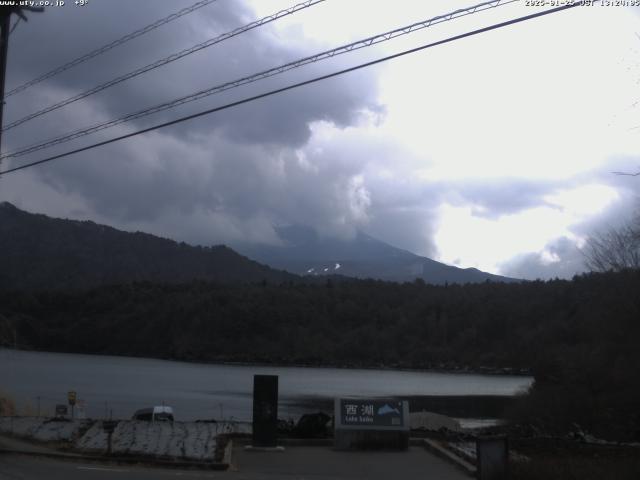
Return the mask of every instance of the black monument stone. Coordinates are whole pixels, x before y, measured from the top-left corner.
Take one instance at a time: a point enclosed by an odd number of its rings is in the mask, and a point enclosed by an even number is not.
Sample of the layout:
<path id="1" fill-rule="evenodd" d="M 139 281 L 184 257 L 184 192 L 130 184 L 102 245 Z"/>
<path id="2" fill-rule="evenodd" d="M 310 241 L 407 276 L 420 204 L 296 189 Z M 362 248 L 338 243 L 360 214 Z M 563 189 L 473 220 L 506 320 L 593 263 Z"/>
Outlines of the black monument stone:
<path id="1" fill-rule="evenodd" d="M 254 447 L 276 447 L 277 443 L 277 418 L 278 396 L 278 376 L 270 375 L 254 375 L 253 408 L 253 437 L 252 441 Z"/>

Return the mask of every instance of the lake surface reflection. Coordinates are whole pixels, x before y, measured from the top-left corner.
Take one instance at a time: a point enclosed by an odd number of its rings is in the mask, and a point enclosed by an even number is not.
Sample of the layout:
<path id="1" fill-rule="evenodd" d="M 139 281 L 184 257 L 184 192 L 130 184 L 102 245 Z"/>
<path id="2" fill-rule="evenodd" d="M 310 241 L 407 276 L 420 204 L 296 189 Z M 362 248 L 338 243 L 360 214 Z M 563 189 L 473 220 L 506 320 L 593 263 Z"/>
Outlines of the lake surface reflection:
<path id="1" fill-rule="evenodd" d="M 529 387 L 532 377 L 441 373 L 412 371 L 220 365 L 190 363 L 140 358 L 19 351 L 0 349 L 0 390 L 12 396 L 21 407 L 20 414 L 25 406 L 35 415 L 40 404 L 40 414 L 52 415 L 55 405 L 65 403 L 68 390 L 75 390 L 85 406 L 86 416 L 99 419 L 112 412 L 115 418 L 129 418 L 137 408 L 165 404 L 173 407 L 176 419 L 183 420 L 231 418 L 243 421 L 251 420 L 253 374 L 279 375 L 280 417 L 297 416 L 308 411 L 313 400 L 348 396 L 512 395 Z"/>

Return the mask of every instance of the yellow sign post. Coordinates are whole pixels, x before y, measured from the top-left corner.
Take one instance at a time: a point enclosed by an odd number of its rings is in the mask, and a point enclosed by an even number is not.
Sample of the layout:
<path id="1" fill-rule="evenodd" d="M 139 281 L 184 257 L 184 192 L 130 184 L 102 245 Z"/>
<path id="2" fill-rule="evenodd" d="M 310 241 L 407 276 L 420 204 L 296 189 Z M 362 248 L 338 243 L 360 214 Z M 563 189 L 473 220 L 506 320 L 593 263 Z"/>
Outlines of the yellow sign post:
<path id="1" fill-rule="evenodd" d="M 74 407 L 76 403 L 77 397 L 77 393 L 74 391 L 69 391 L 68 394 L 68 402 L 71 407 L 72 420 L 74 417 Z"/>

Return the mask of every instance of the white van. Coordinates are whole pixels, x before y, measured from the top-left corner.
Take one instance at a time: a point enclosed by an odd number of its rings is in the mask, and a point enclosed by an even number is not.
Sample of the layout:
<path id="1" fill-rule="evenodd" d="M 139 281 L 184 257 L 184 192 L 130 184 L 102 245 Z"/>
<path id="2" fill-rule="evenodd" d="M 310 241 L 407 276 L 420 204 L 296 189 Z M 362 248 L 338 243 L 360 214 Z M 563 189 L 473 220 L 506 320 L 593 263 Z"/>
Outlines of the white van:
<path id="1" fill-rule="evenodd" d="M 174 421 L 173 411 L 171 407 L 165 406 L 156 406 L 151 408 L 146 408 L 138 410 L 135 412 L 132 418 L 133 420 L 150 421 Z"/>

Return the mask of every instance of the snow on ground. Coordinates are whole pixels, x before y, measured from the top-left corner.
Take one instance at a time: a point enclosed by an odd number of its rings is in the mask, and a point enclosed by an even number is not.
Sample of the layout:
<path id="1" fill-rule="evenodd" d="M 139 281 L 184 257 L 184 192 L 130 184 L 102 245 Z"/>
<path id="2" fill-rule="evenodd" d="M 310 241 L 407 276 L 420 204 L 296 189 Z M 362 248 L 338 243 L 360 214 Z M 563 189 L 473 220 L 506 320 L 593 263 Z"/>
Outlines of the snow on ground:
<path id="1" fill-rule="evenodd" d="M 112 453 L 116 454 L 139 455 L 151 455 L 157 457 L 167 457 L 180 459 L 201 460 L 213 460 L 217 435 L 225 430 L 221 425 L 214 423 L 180 422 L 149 422 L 132 420 L 119 422 L 112 435 Z M 103 431 L 101 422 L 97 422 L 75 445 L 78 450 L 88 453 L 101 453 L 107 450 L 107 435 Z"/>
<path id="2" fill-rule="evenodd" d="M 32 439 L 43 442 L 72 442 L 78 438 L 83 431 L 91 425 L 92 421 L 88 420 L 61 420 L 33 417 L 0 417 L 0 433 L 7 433 L 13 435 Z"/>
<path id="3" fill-rule="evenodd" d="M 242 432 L 247 429 L 235 422 L 224 423 L 194 422 L 150 422 L 130 420 L 119 421 L 112 435 L 112 454 L 137 455 L 190 460 L 213 460 L 218 435 L 223 433 Z M 107 451 L 108 437 L 103 428 L 102 421 L 86 420 L 60 420 L 31 417 L 0 417 L 0 432 L 42 442 L 66 442 L 73 445 L 72 449 L 85 453 L 103 453 Z"/>
<path id="4" fill-rule="evenodd" d="M 460 456 L 465 459 L 474 463 L 476 462 L 477 453 L 476 448 L 476 442 L 449 442 L 447 445 L 448 448 L 452 450 Z"/>
<path id="5" fill-rule="evenodd" d="M 456 419 L 464 429 L 477 429 L 498 426 L 503 424 L 505 422 L 503 420 L 495 418 L 456 418 Z"/>
<path id="6" fill-rule="evenodd" d="M 454 418 L 432 412 L 421 411 L 423 412 L 414 412 L 410 413 L 410 423 L 411 429 L 420 429 L 436 431 L 444 429 L 454 432 L 462 432 L 463 430 L 459 422 Z"/>

